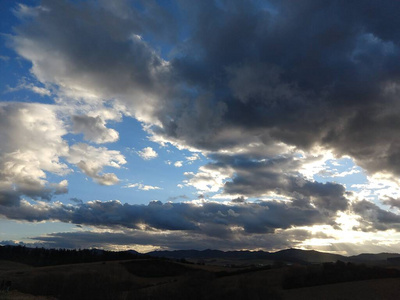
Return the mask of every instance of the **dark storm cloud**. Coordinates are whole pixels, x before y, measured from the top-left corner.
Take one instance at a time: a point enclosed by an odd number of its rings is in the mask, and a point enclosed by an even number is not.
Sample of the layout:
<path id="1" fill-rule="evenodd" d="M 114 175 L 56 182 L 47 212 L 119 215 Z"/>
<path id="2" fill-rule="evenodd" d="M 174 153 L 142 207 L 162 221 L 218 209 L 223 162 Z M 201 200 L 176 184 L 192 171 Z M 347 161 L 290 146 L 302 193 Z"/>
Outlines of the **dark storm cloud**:
<path id="1" fill-rule="evenodd" d="M 0 191 L 0 206 L 13 206 L 18 207 L 23 196 L 27 196 L 35 200 L 42 200 L 49 201 L 56 195 L 64 194 L 68 193 L 68 186 L 61 184 L 50 184 L 46 186 L 38 185 L 35 181 L 31 181 L 27 180 L 27 181 L 23 183 L 19 182 L 14 189 L 7 190 L 7 189 Z"/>
<path id="2" fill-rule="evenodd" d="M 400 142 L 397 117 L 400 111 L 397 99 L 400 92 L 399 40 L 400 36 L 399 21 L 393 12 L 400 10 L 400 4 L 395 1 L 352 1 L 334 0 L 321 2 L 316 0 L 298 1 L 198 1 L 174 3 L 175 10 L 152 3 L 129 7 L 125 1 L 119 1 L 114 5 L 101 1 L 99 6 L 86 3 L 73 4 L 66 1 L 43 1 L 42 6 L 48 8 L 27 24 L 19 27 L 13 45 L 20 54 L 34 63 L 33 73 L 43 81 L 99 93 L 105 97 L 117 98 L 133 105 L 132 111 L 146 112 L 148 120 L 152 120 L 154 134 L 169 141 L 206 150 L 218 150 L 247 144 L 246 137 L 252 136 L 270 146 L 282 142 L 307 150 L 316 145 L 332 149 L 338 155 L 351 155 L 360 166 L 373 173 L 383 171 L 399 174 Z M 169 32 L 172 37 L 163 41 L 163 48 L 171 50 L 168 56 L 169 64 L 165 64 L 152 46 L 162 35 L 156 32 Z M 49 53 L 45 61 L 39 56 L 41 52 Z M 151 97 L 153 102 L 142 101 L 143 97 Z M 151 108 L 140 110 L 150 103 Z M 161 122 L 162 126 L 155 125 L 155 120 Z M 179 21 L 185 26 L 176 26 Z"/>
<path id="3" fill-rule="evenodd" d="M 382 204 L 383 203 L 390 206 L 392 208 L 398 208 L 399 210 L 400 206 L 400 199 L 395 199 L 391 197 L 387 197 L 387 199 L 382 200 Z"/>
<path id="4" fill-rule="evenodd" d="M 290 156 L 281 156 L 260 160 L 251 159 L 248 155 L 214 155 L 210 156 L 217 161 L 206 166 L 208 169 L 219 169 L 230 168 L 234 173 L 232 180 L 225 183 L 223 188 L 225 193 L 234 195 L 238 194 L 250 197 L 255 197 L 266 194 L 269 192 L 275 192 L 292 198 L 295 205 L 308 206 L 312 203 L 319 209 L 325 209 L 333 212 L 346 210 L 348 206 L 348 201 L 346 197 L 346 191 L 343 185 L 331 182 L 323 183 L 309 180 L 294 172 L 302 163 Z"/>
<path id="5" fill-rule="evenodd" d="M 154 133 L 176 143 L 209 150 L 219 150 L 244 143 L 246 136 L 269 137 L 267 144 L 283 142 L 306 150 L 315 145 L 321 145 L 334 150 L 336 154 L 353 156 L 358 164 L 372 173 L 380 171 L 399 173 L 400 147 L 397 116 L 400 112 L 398 102 L 400 70 L 399 61 L 400 22 L 393 12 L 400 10 L 398 1 L 355 1 L 333 0 L 321 2 L 317 0 L 297 1 L 249 1 L 187 1 L 172 5 L 176 10 L 151 2 L 131 7 L 123 0 L 111 5 L 104 1 L 73 4 L 67 1 L 43 1 L 40 6 L 45 7 L 32 21 L 17 28 L 12 44 L 20 54 L 33 62 L 33 73 L 43 81 L 99 93 L 105 97 L 118 98 L 139 108 L 145 105 L 138 93 L 157 99 L 146 112 L 154 120 L 161 122 L 162 126 L 153 126 Z M 167 67 L 152 46 L 157 41 L 170 50 L 168 57 L 170 63 Z M 45 61 L 39 53 L 48 53 Z M 235 130 L 241 133 L 239 137 L 232 134 Z M 170 38 L 160 39 L 168 32 Z"/>
<path id="6" fill-rule="evenodd" d="M 228 205 L 211 202 L 205 202 L 200 205 L 189 203 L 163 203 L 156 201 L 151 202 L 147 205 L 138 205 L 122 204 L 118 201 L 110 201 L 106 202 L 96 201 L 75 205 L 66 205 L 59 203 L 51 204 L 31 205 L 24 201 L 18 206 L 0 206 L 0 213 L 10 219 L 38 222 L 48 220 L 54 220 L 81 225 L 91 225 L 105 227 L 116 227 L 137 229 L 143 226 L 160 230 L 181 230 L 197 232 L 202 232 L 211 236 L 216 235 L 220 237 L 224 236 L 228 237 L 233 234 L 233 227 L 240 227 L 245 233 L 272 233 L 277 229 L 286 229 L 295 226 L 307 226 L 317 224 L 334 224 L 333 218 L 312 207 L 297 207 L 290 204 L 275 201 L 241 204 L 243 205 Z"/>
<path id="7" fill-rule="evenodd" d="M 172 60 L 173 69 L 180 79 L 212 99 L 210 103 L 226 104 L 220 115 L 210 114 L 208 118 L 219 121 L 208 127 L 198 126 L 204 123 L 213 124 L 194 107 L 191 118 L 187 118 L 188 111 L 169 112 L 173 119 L 157 132 L 194 146 L 213 150 L 220 149 L 235 143 L 224 136 L 226 130 L 240 130 L 251 135 L 267 133 L 276 141 L 280 141 L 306 149 L 314 145 L 322 145 L 333 149 L 339 155 L 351 155 L 359 164 L 370 172 L 385 171 L 398 173 L 399 144 L 397 116 L 400 110 L 396 100 L 399 92 L 398 83 L 400 73 L 399 58 L 399 22 L 392 12 L 400 10 L 400 4 L 392 1 L 375 2 L 371 1 L 272 1 L 273 10 L 263 10 L 255 4 L 244 3 L 240 1 L 219 3 L 212 1 L 197 3 L 187 8 L 193 21 L 193 34 L 185 43 L 181 54 Z"/>
<path id="8" fill-rule="evenodd" d="M 160 232 L 149 232 L 133 230 L 120 233 L 106 232 L 98 233 L 86 231 L 80 232 L 58 233 L 49 234 L 44 236 L 33 237 L 32 239 L 38 241 L 32 244 L 40 247 L 63 248 L 88 248 L 93 247 L 111 249 L 115 249 L 119 246 L 129 246 L 133 248 L 139 245 L 160 247 L 164 249 L 178 250 L 187 249 L 195 249 L 199 250 L 210 249 L 228 250 L 241 249 L 252 249 L 257 243 L 257 247 L 270 250 L 276 250 L 285 248 L 294 247 L 306 239 L 314 237 L 313 234 L 305 230 L 297 230 L 289 229 L 272 235 L 258 234 L 250 235 L 239 233 L 234 234 L 231 239 L 227 239 L 219 237 L 211 237 L 205 234 L 199 233 L 188 233 L 180 231 L 171 232 L 167 235 Z M 3 241 L 4 245 L 13 241 Z"/>
<path id="9" fill-rule="evenodd" d="M 353 204 L 352 208 L 355 213 L 361 216 L 360 223 L 360 229 L 364 231 L 371 231 L 382 230 L 395 229 L 400 232 L 400 216 L 392 212 L 384 210 L 379 207 L 375 204 L 366 200 L 362 200 Z"/>
<path id="10" fill-rule="evenodd" d="M 282 142 L 308 152 L 314 146 L 333 151 L 337 156 L 348 155 L 369 172 L 387 172 L 400 175 L 399 95 L 400 91 L 400 20 L 396 14 L 400 9 L 400 2 L 391 0 L 377 1 L 314 0 L 296 1 L 182 1 L 177 4 L 181 25 L 171 22 L 169 11 L 154 3 L 128 7 L 123 0 L 110 5 L 105 2 L 74 3 L 66 1 L 43 1 L 42 6 L 47 8 L 18 28 L 12 45 L 20 55 L 32 62 L 32 72 L 40 81 L 75 91 L 84 91 L 79 96 L 97 94 L 128 106 L 126 114 L 138 117 L 149 125 L 156 139 L 208 151 L 234 151 L 233 157 L 209 154 L 214 161 L 207 168 L 233 169 L 233 178 L 224 185 L 224 193 L 257 196 L 270 191 L 277 191 L 293 199 L 292 203 L 269 202 L 253 204 L 226 206 L 208 203 L 198 207 L 188 204 L 168 204 L 152 203 L 147 206 L 136 206 L 114 202 L 105 203 L 97 202 L 71 207 L 64 206 L 48 208 L 49 215 L 25 208 L 26 216 L 10 207 L 2 213 L 11 218 L 33 220 L 57 219 L 78 224 L 135 227 L 141 224 L 160 229 L 217 232 L 221 235 L 229 235 L 228 224 L 242 226 L 247 233 L 272 232 L 277 228 L 327 223 L 332 225 L 331 214 L 348 209 L 344 186 L 334 183 L 319 183 L 304 179 L 298 173 L 301 164 L 292 157 L 278 156 Z M 374 206 L 367 201 L 353 205 L 353 211 L 383 229 L 396 225 L 398 216 Z M 163 57 L 155 47 L 165 32 L 170 33 L 161 47 L 172 51 Z M 249 145 L 255 141 L 264 145 L 263 151 L 252 153 Z M 95 119 L 88 123 L 103 129 Z"/>
<path id="11" fill-rule="evenodd" d="M 245 203 L 246 201 L 246 199 L 242 196 L 235 198 L 231 200 L 231 202 L 236 203 Z"/>
<path id="12" fill-rule="evenodd" d="M 306 150 L 315 144 L 331 148 L 339 155 L 350 155 L 363 167 L 372 172 L 385 171 L 399 173 L 400 141 L 397 134 L 400 124 L 397 120 L 400 108 L 396 101 L 399 90 L 399 22 L 392 12 L 400 10 L 400 4 L 389 0 L 378 3 L 374 1 L 323 1 L 311 0 L 298 2 L 288 0 L 252 2 L 233 1 L 195 1 L 178 5 L 179 14 L 187 29 L 184 39 L 178 40 L 181 31 L 172 20 L 171 11 L 152 2 L 143 9 L 128 7 L 121 0 L 114 5 L 73 4 L 65 1 L 43 1 L 42 6 L 47 8 L 32 22 L 18 28 L 14 46 L 20 54 L 34 62 L 33 72 L 42 80 L 62 84 L 93 90 L 111 98 L 121 96 L 125 102 L 132 102 L 139 107 L 144 104 L 128 94 L 140 92 L 159 99 L 148 112 L 163 125 L 153 127 L 154 133 L 168 140 L 202 149 L 218 150 L 244 143 L 246 136 L 269 137 L 268 144 L 283 142 Z M 148 43 L 133 35 L 142 35 L 152 42 L 160 38 L 159 30 L 171 33 L 174 37 L 163 44 L 171 50 L 168 68 Z M 49 52 L 48 63 L 33 54 L 34 50 Z M 28 51 L 28 43 L 38 48 Z M 240 138 L 233 134 L 235 130 L 241 132 Z"/>
<path id="13" fill-rule="evenodd" d="M 172 36 L 162 32 L 174 32 L 174 20 L 153 3 L 143 4 L 143 11 L 138 11 L 123 1 L 117 1 L 113 4 L 106 1 L 91 1 L 75 3 L 68 1 L 44 1 L 40 2 L 43 8 L 33 22 L 24 23 L 16 29 L 17 35 L 13 37 L 11 43 L 20 55 L 33 62 L 33 72 L 42 82 L 54 83 L 70 92 L 76 92 L 78 97 L 87 92 L 107 98 L 113 98 L 130 93 L 156 93 L 158 82 L 162 84 L 161 73 L 155 70 L 162 68 L 162 61 L 153 49 L 147 43 L 143 41 L 140 35 L 148 33 L 153 37 Z"/>
<path id="14" fill-rule="evenodd" d="M 2 191 L 1 193 L 0 191 L 0 205 L 3 206 L 11 206 L 18 205 L 18 204 L 20 200 L 20 195 L 17 193 L 9 191 L 9 192 Z"/>
<path id="15" fill-rule="evenodd" d="M 18 207 L 22 198 L 25 196 L 29 197 L 34 200 L 40 200 L 49 201 L 56 195 L 64 194 L 68 193 L 68 186 L 62 183 L 58 184 L 50 184 L 44 185 L 38 184 L 37 180 L 24 178 L 24 180 L 19 181 L 14 187 L 10 187 L 6 186 L 0 191 L 0 206 L 8 207 L 6 206 Z M 0 175 L 0 182 L 2 178 Z"/>
<path id="16" fill-rule="evenodd" d="M 71 201 L 77 204 L 83 204 L 83 200 L 79 199 L 80 198 L 72 197 L 74 198 L 70 198 L 70 202 Z"/>

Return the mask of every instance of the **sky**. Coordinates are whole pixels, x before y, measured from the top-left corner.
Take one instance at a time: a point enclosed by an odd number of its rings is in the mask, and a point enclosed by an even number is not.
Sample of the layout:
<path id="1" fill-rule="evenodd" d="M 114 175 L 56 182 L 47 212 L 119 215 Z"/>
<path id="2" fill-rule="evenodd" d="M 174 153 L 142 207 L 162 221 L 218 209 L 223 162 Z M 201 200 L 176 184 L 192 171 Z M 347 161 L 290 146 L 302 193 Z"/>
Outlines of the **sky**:
<path id="1" fill-rule="evenodd" d="M 69 0 L 17 1 L 0 1 L 0 245 L 22 245 L 53 248 L 93 248 L 141 251 L 184 249 L 256 250 L 273 251 L 292 247 L 350 255 L 361 253 L 400 252 L 400 34 L 400 1 L 294 0 L 203 1 Z"/>

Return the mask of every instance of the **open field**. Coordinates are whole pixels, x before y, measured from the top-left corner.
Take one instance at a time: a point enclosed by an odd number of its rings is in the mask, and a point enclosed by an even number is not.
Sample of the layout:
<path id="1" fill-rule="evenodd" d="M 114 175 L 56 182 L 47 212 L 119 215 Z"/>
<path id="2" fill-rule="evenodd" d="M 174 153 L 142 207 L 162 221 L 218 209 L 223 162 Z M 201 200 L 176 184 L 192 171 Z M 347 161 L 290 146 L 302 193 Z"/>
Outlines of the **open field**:
<path id="1" fill-rule="evenodd" d="M 152 259 L 138 259 L 134 260 L 113 261 L 39 267 L 35 267 L 8 261 L 0 261 L 0 279 L 12 280 L 11 292 L 1 294 L 0 299 L 52 300 L 60 299 L 177 299 L 298 299 L 397 299 L 400 294 L 400 278 L 390 278 L 348 282 L 290 289 L 283 289 L 283 283 L 288 274 L 292 273 L 295 268 L 304 270 L 309 267 L 301 266 L 293 267 L 289 266 L 266 269 L 233 268 L 217 266 L 185 264 L 168 260 Z"/>
<path id="2" fill-rule="evenodd" d="M 289 290 L 285 290 L 282 295 L 283 299 L 292 300 L 320 299 L 321 300 L 363 300 L 367 299 L 382 300 L 391 300 L 400 299 L 400 278 L 391 279 L 381 279 L 350 282 L 303 288 Z"/>

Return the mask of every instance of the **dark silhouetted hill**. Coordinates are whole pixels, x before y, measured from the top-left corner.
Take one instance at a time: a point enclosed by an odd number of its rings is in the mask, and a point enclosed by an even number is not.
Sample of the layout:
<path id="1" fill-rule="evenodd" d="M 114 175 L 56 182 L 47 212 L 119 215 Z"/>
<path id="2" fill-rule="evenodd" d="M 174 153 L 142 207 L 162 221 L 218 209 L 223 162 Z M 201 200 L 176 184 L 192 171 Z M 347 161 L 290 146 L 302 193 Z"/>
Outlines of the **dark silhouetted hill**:
<path id="1" fill-rule="evenodd" d="M 321 252 L 313 250 L 292 249 L 294 248 L 271 253 L 272 252 L 256 251 L 228 251 L 226 252 L 218 250 L 185 250 L 163 251 L 155 251 L 147 253 L 149 255 L 155 257 L 162 257 L 179 260 L 180 259 L 192 260 L 209 259 L 229 259 L 241 261 L 262 260 L 291 263 L 308 264 L 331 262 L 341 261 L 359 263 L 369 263 L 374 262 L 381 263 L 386 262 L 390 259 L 400 257 L 400 254 L 392 253 L 368 254 L 362 254 L 350 257 L 334 254 Z"/>
<path id="2" fill-rule="evenodd" d="M 230 251 L 208 250 L 160 251 L 152 253 L 154 257 L 139 254 L 134 251 L 113 252 L 95 249 L 87 250 L 77 250 L 30 248 L 19 246 L 2 246 L 0 250 L 0 278 L 12 282 L 12 293 L 22 293 L 28 295 L 43 295 L 42 299 L 57 299 L 61 300 L 78 299 L 114 300 L 133 299 L 139 300 L 152 299 L 197 299 L 201 300 L 214 299 L 278 299 L 397 299 L 400 291 L 400 268 L 385 265 L 373 264 L 375 258 L 378 261 L 391 260 L 395 263 L 399 261 L 397 254 L 366 254 L 349 257 L 315 251 L 288 249 L 272 253 L 260 251 Z M 336 298 L 324 298 L 328 289 Z M 365 260 L 370 263 L 353 263 L 351 259 Z M 380 285 L 378 289 L 367 289 L 374 284 Z M 333 283 L 341 287 L 330 290 Z M 307 296 L 297 296 L 297 290 Z M 354 287 L 363 287 L 363 290 L 354 290 Z M 214 265 L 214 259 L 220 263 Z M 319 293 L 315 294 L 317 286 Z M 203 259 L 208 261 L 199 263 Z"/>
<path id="3" fill-rule="evenodd" d="M 104 261 L 120 260 L 135 259 L 144 256 L 133 250 L 118 252 L 108 251 L 97 249 L 70 250 L 66 249 L 55 249 L 35 248 L 31 248 L 23 246 L 12 246 L 8 245 L 6 246 L 0 246 L 0 260 L 7 260 L 35 266 L 44 266 L 68 264 L 80 263 L 84 263 Z"/>

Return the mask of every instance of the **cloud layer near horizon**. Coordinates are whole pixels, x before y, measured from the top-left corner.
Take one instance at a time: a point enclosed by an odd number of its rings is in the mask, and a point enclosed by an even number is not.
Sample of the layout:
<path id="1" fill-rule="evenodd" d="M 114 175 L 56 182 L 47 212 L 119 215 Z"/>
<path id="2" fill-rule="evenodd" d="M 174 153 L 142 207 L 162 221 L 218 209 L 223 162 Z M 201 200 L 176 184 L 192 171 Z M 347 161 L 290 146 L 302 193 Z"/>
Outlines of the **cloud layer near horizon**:
<path id="1" fill-rule="evenodd" d="M 32 63 L 32 75 L 56 95 L 54 104 L 3 103 L 0 109 L 0 137 L 3 142 L 0 151 L 0 213 L 8 218 L 31 221 L 56 220 L 94 226 L 122 226 L 137 230 L 139 222 L 158 230 L 175 230 L 217 233 L 222 237 L 235 226 L 243 229 L 245 234 L 273 234 L 276 229 L 286 230 L 304 226 L 323 225 L 336 226 L 335 220 L 339 213 L 347 213 L 364 218 L 355 231 L 398 230 L 400 216 L 364 199 L 358 199 L 342 185 L 334 182 L 319 183 L 303 171 L 308 164 L 329 152 L 335 157 L 349 156 L 369 174 L 384 176 L 395 182 L 400 174 L 399 96 L 400 92 L 400 22 L 395 12 L 400 10 L 400 3 L 393 1 L 330 1 L 307 0 L 303 1 L 184 1 L 166 7 L 152 1 L 133 4 L 129 1 L 95 1 L 77 2 L 44 0 L 36 7 L 20 6 L 16 11 L 22 22 L 8 42 L 19 55 Z M 74 166 L 101 185 L 116 185 L 120 179 L 113 173 L 103 173 L 103 167 L 119 168 L 127 162 L 121 152 L 108 149 L 108 144 L 119 140 L 119 132 L 107 127 L 109 121 L 121 121 L 122 116 L 133 117 L 140 121 L 153 140 L 163 145 L 170 143 L 178 148 L 200 151 L 211 160 L 196 172 L 187 172 L 184 184 L 204 193 L 219 193 L 221 197 L 243 199 L 244 204 L 228 205 L 210 202 L 202 205 L 151 203 L 147 206 L 135 206 L 113 202 L 92 202 L 78 206 L 27 204 L 21 197 L 50 200 L 55 193 L 67 193 L 67 181 L 52 183 L 47 180 L 45 172 L 64 175 Z M 67 144 L 66 134 L 83 134 L 86 143 Z M 147 161 L 158 156 L 149 146 L 137 153 Z M 244 197 L 259 198 L 276 197 L 269 202 L 245 203 Z M 396 208 L 398 199 L 392 198 L 381 202 Z M 39 136 L 30 143 L 23 136 Z M 48 216 L 40 214 L 35 205 L 39 205 Z M 90 216 L 93 210 L 102 217 Z"/>

